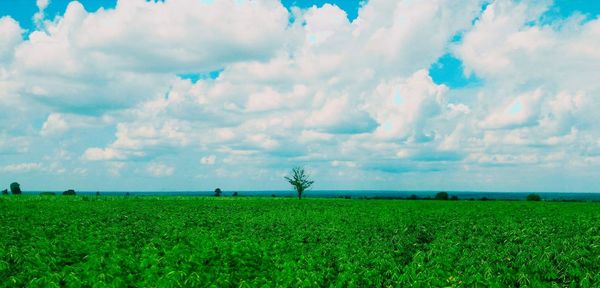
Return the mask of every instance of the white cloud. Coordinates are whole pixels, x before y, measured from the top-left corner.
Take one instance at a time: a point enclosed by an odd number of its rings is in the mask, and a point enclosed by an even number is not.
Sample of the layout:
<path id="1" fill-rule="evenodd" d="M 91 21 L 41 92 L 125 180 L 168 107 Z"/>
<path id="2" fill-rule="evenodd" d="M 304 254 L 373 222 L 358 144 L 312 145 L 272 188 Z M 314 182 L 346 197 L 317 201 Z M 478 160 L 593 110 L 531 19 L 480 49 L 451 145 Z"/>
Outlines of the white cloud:
<path id="1" fill-rule="evenodd" d="M 67 123 L 63 117 L 59 114 L 53 113 L 49 115 L 47 119 L 44 123 L 42 127 L 41 134 L 44 135 L 60 134 L 63 133 L 69 129 L 69 127 Z"/>
<path id="2" fill-rule="evenodd" d="M 74 1 L 69 4 L 64 15 L 44 24 L 44 31 L 35 31 L 29 35 L 29 40 L 18 47 L 15 55 L 19 82 L 23 82 L 23 93 L 67 111 L 87 114 L 107 110 L 129 107 L 141 101 L 168 92 L 168 84 L 174 75 L 169 73 L 202 73 L 221 68 L 231 62 L 249 59 L 267 59 L 281 43 L 287 24 L 287 11 L 274 1 L 219 1 L 209 6 L 192 0 L 152 2 L 137 1 L 119 1 L 116 8 L 88 13 L 79 2 Z"/>
<path id="3" fill-rule="evenodd" d="M 82 159 L 90 161 L 113 160 L 123 160 L 127 158 L 125 153 L 111 148 L 107 148 L 103 149 L 101 148 L 89 148 L 83 153 Z"/>
<path id="4" fill-rule="evenodd" d="M 558 167 L 573 171 L 597 169 L 599 145 L 599 73 L 600 18 L 584 22 L 575 17 L 542 23 L 539 18 L 549 6 L 550 1 L 494 1 L 481 13 L 482 1 L 367 1 L 354 22 L 349 22 L 344 11 L 333 5 L 294 10 L 295 23 L 287 23 L 290 16 L 279 1 L 215 1 L 211 4 L 195 0 L 152 1 L 119 1 L 116 8 L 87 12 L 80 3 L 71 1 L 64 16 L 44 21 L 43 27 L 23 41 L 18 23 L 7 17 L 0 19 L 0 35 L 4 40 L 0 47 L 0 77 L 0 108 L 7 112 L 0 115 L 0 153 L 25 154 L 6 139 L 19 139 L 20 147 L 32 147 L 39 154 L 67 149 L 81 157 L 64 160 L 74 165 L 63 174 L 111 175 L 115 181 L 140 177 L 139 173 L 183 179 L 201 174 L 206 183 L 255 171 L 254 177 L 265 181 L 236 180 L 238 184 L 280 183 L 270 177 L 296 164 L 311 164 L 327 178 L 329 188 L 336 188 L 337 172 L 379 179 L 366 182 L 396 188 L 405 183 L 455 183 L 457 187 L 472 187 L 465 175 L 486 175 L 487 169 L 522 168 L 540 164 L 540 175 Z M 481 81 L 473 87 L 454 89 L 435 83 L 427 69 L 447 52 L 463 62 L 466 74 L 475 74 Z M 507 172 L 498 172 L 497 184 L 502 186 Z M 204 75 L 213 70 L 221 71 L 216 80 Z M 43 164 L 47 168 L 59 160 L 49 157 Z M 199 79 L 193 82 L 180 74 L 195 74 Z M 144 185 L 163 185 L 156 182 L 138 180 Z M 218 163 L 219 169 L 204 166 Z M 199 159 L 200 165 L 186 160 Z"/>
<path id="5" fill-rule="evenodd" d="M 36 0 L 36 5 L 39 11 L 34 14 L 33 19 L 34 22 L 38 28 L 39 29 L 43 29 L 44 11 L 50 3 L 50 0 Z"/>
<path id="6" fill-rule="evenodd" d="M 14 53 L 14 49 L 21 43 L 22 39 L 22 35 L 23 31 L 20 26 L 19 23 L 9 16 L 5 16 L 0 18 L 0 39 L 3 39 L 0 42 L 0 64 L 7 62 L 12 59 Z"/>
<path id="7" fill-rule="evenodd" d="M 20 173 L 33 171 L 42 169 L 42 164 L 40 163 L 20 163 L 16 164 L 13 164 L 7 165 L 3 167 L 0 167 L 0 171 L 8 173 Z"/>
<path id="8" fill-rule="evenodd" d="M 146 171 L 151 175 L 155 177 L 164 177 L 171 176 L 173 175 L 175 171 L 175 167 L 169 166 L 162 163 L 151 163 L 146 166 Z"/>

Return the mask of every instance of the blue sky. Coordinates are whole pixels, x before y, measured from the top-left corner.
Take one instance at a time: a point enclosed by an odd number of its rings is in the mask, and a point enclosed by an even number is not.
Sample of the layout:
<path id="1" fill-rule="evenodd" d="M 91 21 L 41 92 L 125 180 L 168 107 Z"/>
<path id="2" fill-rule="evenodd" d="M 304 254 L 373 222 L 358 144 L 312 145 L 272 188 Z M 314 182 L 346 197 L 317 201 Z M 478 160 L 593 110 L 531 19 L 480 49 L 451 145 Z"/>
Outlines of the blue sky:
<path id="1" fill-rule="evenodd" d="M 249 1 L 245 0 L 91 1 L 0 1 L 0 110 L 5 111 L 0 117 L 0 183 L 20 182 L 25 190 L 210 190 L 218 186 L 227 190 L 288 189 L 282 178 L 292 166 L 305 165 L 316 180 L 315 189 L 476 190 L 486 191 L 600 191 L 596 178 L 600 171 L 599 86 L 600 56 L 593 48 L 600 46 L 600 1 L 509 1 L 468 0 L 458 3 L 451 1 Z"/>

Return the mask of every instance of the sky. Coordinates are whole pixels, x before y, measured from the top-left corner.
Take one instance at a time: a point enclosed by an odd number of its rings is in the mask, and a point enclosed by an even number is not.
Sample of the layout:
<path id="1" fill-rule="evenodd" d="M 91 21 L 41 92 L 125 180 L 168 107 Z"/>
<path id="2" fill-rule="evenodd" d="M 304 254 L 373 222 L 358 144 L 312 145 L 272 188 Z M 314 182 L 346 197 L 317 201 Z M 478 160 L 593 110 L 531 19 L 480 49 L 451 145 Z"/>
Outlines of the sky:
<path id="1" fill-rule="evenodd" d="M 295 166 L 304 166 L 315 181 L 314 190 L 403 190 L 600 192 L 600 1 L 576 0 L 428 0 L 312 1 L 278 0 L 120 0 L 116 1 L 0 0 L 0 187 L 17 180 L 24 190 L 142 191 L 253 190 L 290 190 L 283 177 Z"/>

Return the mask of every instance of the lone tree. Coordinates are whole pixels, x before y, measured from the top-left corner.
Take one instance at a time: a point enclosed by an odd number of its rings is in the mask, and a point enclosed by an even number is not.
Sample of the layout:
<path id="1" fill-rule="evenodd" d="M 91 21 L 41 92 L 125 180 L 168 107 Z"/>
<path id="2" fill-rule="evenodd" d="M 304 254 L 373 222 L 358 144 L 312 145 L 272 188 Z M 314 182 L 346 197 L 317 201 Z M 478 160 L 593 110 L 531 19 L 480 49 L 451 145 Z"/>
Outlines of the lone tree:
<path id="1" fill-rule="evenodd" d="M 14 182 L 10 184 L 10 189 L 12 194 L 14 195 L 18 195 L 22 194 L 22 192 L 20 188 L 20 184 L 16 182 Z"/>
<path id="2" fill-rule="evenodd" d="M 533 193 L 532 193 L 528 195 L 526 199 L 528 201 L 541 201 L 541 196 L 537 194 Z"/>
<path id="3" fill-rule="evenodd" d="M 216 188 L 214 192 L 215 193 L 215 197 L 220 197 L 222 193 L 222 190 L 220 188 Z"/>
<path id="4" fill-rule="evenodd" d="M 300 167 L 294 167 L 292 170 L 290 175 L 284 177 L 293 187 L 298 194 L 298 198 L 302 200 L 302 195 L 304 191 L 310 188 L 315 181 L 310 180 L 310 176 L 305 172 L 304 168 Z"/>
<path id="5" fill-rule="evenodd" d="M 449 198 L 449 196 L 447 192 L 438 192 L 435 196 L 435 200 L 448 200 Z"/>

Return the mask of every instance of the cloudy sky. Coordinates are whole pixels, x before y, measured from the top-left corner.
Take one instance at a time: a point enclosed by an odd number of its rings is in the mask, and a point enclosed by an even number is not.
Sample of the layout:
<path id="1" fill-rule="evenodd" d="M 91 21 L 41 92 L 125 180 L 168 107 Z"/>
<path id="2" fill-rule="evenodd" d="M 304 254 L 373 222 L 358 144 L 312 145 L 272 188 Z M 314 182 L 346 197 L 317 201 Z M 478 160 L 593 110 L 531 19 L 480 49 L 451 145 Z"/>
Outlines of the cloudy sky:
<path id="1" fill-rule="evenodd" d="M 282 177 L 295 165 L 305 165 L 316 180 L 315 189 L 473 190 L 480 191 L 600 191 L 600 1 L 426 0 L 315 1 L 239 0 L 118 0 L 69 2 L 64 0 L 0 0 L 0 186 L 19 181 L 24 190 L 209 190 L 219 187 L 225 190 L 289 189 Z"/>

